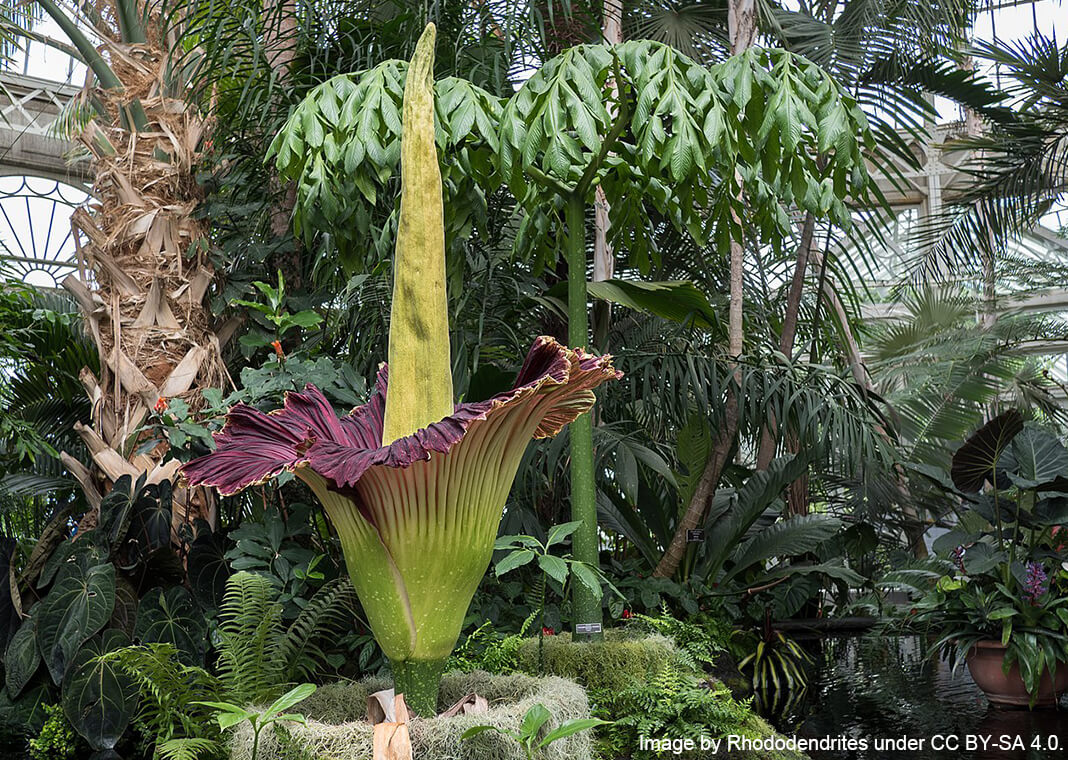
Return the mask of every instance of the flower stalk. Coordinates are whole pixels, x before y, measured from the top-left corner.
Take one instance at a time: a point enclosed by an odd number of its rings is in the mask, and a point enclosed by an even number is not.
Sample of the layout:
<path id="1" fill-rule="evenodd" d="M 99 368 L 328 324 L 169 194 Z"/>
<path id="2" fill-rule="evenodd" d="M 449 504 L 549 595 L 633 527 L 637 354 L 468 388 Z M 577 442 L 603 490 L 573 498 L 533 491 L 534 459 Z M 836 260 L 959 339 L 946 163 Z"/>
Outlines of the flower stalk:
<path id="1" fill-rule="evenodd" d="M 449 353 L 441 184 L 434 141 L 432 72 L 434 29 L 430 24 L 417 46 L 406 83 L 402 148 L 402 192 L 389 346 L 389 364 L 381 366 L 371 400 L 339 419 L 321 391 L 309 384 L 302 393 L 288 393 L 283 408 L 268 415 L 241 403 L 230 409 L 224 429 L 215 435 L 216 451 L 182 466 L 189 484 L 214 486 L 226 496 L 290 470 L 317 495 L 338 535 L 349 573 L 372 631 L 391 664 L 396 688 L 417 715 L 435 715 L 440 675 L 458 637 L 471 600 L 490 561 L 504 505 L 528 442 L 533 438 L 552 437 L 575 418 L 587 420 L 578 433 L 592 452 L 588 415 L 597 385 L 619 377 L 608 356 L 596 357 L 543 336 L 535 341 L 511 390 L 484 401 L 453 406 Z M 580 481 L 592 483 L 592 468 Z"/>

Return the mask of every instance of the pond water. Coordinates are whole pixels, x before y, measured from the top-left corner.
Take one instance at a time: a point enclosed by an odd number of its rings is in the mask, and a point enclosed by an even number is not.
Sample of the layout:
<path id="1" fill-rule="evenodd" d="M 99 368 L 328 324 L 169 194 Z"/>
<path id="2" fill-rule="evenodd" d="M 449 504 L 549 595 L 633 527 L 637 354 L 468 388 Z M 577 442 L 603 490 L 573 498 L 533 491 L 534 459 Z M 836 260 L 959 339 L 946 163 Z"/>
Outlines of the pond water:
<path id="1" fill-rule="evenodd" d="M 839 740 L 824 750 L 808 750 L 814 760 L 877 760 L 888 759 L 1043 760 L 1068 757 L 1068 698 L 1062 699 L 1060 710 L 1002 710 L 991 707 L 964 667 L 954 673 L 947 664 L 924 659 L 917 637 L 851 636 L 826 638 L 812 643 L 816 671 L 806 692 L 792 703 L 773 711 L 766 709 L 766 716 L 783 734 L 816 739 L 827 737 Z M 845 748 L 848 739 L 856 740 L 852 748 Z M 866 740 L 866 748 L 856 746 L 858 740 Z"/>

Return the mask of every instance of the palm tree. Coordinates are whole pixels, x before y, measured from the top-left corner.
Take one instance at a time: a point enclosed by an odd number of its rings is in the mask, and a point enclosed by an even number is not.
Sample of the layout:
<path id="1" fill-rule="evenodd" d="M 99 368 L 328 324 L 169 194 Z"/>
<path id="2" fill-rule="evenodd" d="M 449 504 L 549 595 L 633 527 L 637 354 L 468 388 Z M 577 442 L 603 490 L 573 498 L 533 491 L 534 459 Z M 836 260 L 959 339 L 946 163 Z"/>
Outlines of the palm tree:
<path id="1" fill-rule="evenodd" d="M 194 214 L 202 195 L 193 175 L 197 157 L 211 127 L 194 103 L 185 99 L 189 84 L 171 64 L 167 34 L 170 27 L 155 1 L 125 0 L 88 4 L 38 0 L 39 7 L 58 24 L 96 80 L 84 90 L 76 108 L 76 138 L 91 154 L 94 169 L 93 202 L 72 216 L 83 270 L 62 283 L 78 303 L 98 353 L 100 373 L 84 370 L 81 379 L 93 405 L 90 424 L 74 426 L 91 453 L 95 471 L 74 469 L 91 506 L 96 506 L 104 489 L 124 474 L 148 473 L 151 481 L 173 477 L 177 462 L 164 462 L 165 448 L 139 451 L 139 430 L 154 409 L 179 396 L 197 405 L 201 388 L 220 387 L 226 379 L 212 313 L 204 299 L 216 275 L 209 254 L 207 225 Z M 178 492 L 175 501 L 175 522 L 212 514 L 205 496 Z"/>

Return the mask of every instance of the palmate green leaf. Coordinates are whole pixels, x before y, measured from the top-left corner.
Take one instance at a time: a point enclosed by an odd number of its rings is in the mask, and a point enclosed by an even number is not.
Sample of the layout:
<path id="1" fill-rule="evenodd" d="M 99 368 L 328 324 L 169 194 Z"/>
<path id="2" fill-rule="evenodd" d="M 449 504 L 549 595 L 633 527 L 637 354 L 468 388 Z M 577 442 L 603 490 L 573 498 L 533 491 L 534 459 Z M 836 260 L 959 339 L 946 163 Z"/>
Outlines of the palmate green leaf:
<path id="1" fill-rule="evenodd" d="M 377 238 L 383 230 L 365 228 L 371 207 L 387 198 L 391 204 L 396 195 L 395 178 L 400 157 L 401 113 L 407 61 L 388 60 L 362 73 L 338 75 L 313 89 L 291 115 L 270 146 L 266 160 L 273 160 L 281 176 L 296 182 L 298 194 L 293 228 L 311 242 L 316 235 L 329 231 L 332 243 L 343 262 L 363 255 L 369 233 Z M 486 214 L 483 188 L 492 187 L 496 182 L 481 169 L 492 170 L 493 162 L 487 158 L 497 150 L 497 128 L 501 111 L 501 100 L 469 82 L 452 77 L 435 82 L 436 137 L 444 182 L 447 232 L 468 236 L 471 218 Z M 322 102 L 337 102 L 336 112 Z M 477 153 L 487 153 L 486 160 L 475 160 Z"/>

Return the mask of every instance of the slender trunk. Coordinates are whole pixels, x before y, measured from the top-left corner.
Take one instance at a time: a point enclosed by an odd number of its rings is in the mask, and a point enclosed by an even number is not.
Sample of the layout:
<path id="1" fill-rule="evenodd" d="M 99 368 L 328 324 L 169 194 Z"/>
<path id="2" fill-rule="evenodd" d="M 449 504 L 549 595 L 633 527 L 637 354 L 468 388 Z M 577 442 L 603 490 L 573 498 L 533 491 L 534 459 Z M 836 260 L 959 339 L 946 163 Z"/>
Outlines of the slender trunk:
<path id="1" fill-rule="evenodd" d="M 685 554 L 687 543 L 687 532 L 699 527 L 704 520 L 705 515 L 732 449 L 738 423 L 738 409 L 734 393 L 728 393 L 728 403 L 725 409 L 723 424 L 716 436 L 712 451 L 706 463 L 692 497 L 675 531 L 668 547 L 653 573 L 653 577 L 669 578 L 674 575 Z"/>
<path id="2" fill-rule="evenodd" d="M 296 54 L 297 8 L 295 0 L 275 0 L 264 8 L 264 45 L 268 65 L 274 72 L 278 85 L 284 87 L 291 75 L 291 66 Z M 290 225 L 297 198 L 296 184 L 291 182 L 284 188 L 272 169 L 271 181 L 272 196 L 277 199 L 270 212 L 270 232 L 276 238 L 285 238 L 290 235 Z M 271 267 L 281 271 L 291 289 L 300 289 L 303 284 L 302 249 L 301 242 L 293 238 L 293 249 L 278 252 L 271 259 Z"/>
<path id="3" fill-rule="evenodd" d="M 703 523 L 711 499 L 733 446 L 738 426 L 738 405 L 733 389 L 726 393 L 723 425 L 717 433 L 712 451 L 692 498 L 677 526 L 667 549 L 654 571 L 654 577 L 670 577 L 674 575 L 685 553 L 687 533 Z M 737 362 L 744 350 L 743 314 L 744 248 L 741 242 L 732 239 L 730 245 L 730 271 L 729 338 L 728 351 L 731 362 Z M 755 0 L 730 0 L 728 8 L 728 30 L 732 55 L 737 55 L 752 46 L 757 34 Z M 740 176 L 736 174 L 739 200 L 745 195 Z"/>
<path id="4" fill-rule="evenodd" d="M 594 241 L 594 250 L 593 281 L 604 281 L 613 277 L 615 264 L 613 251 L 607 240 L 610 206 L 602 187 L 598 185 L 595 190 Z M 623 41 L 622 30 L 622 7 L 621 0 L 604 0 L 602 36 L 604 44 L 611 46 L 619 44 Z M 593 309 L 593 341 L 599 350 L 605 350 L 611 321 L 612 305 L 607 302 L 597 302 Z M 617 94 L 617 84 L 613 80 L 608 83 L 611 93 L 611 99 L 615 101 Z"/>
<path id="5" fill-rule="evenodd" d="M 845 307 L 831 283 L 824 280 L 822 287 L 823 296 L 828 302 L 838 322 L 843 341 L 842 348 L 855 381 L 865 392 L 873 392 L 874 388 L 858 344 L 851 328 Z M 914 557 L 923 559 L 929 555 L 923 537 L 926 527 L 910 501 L 904 470 L 900 465 L 894 465 L 895 484 L 904 525 L 903 529 Z M 892 440 L 887 430 L 881 425 L 876 425 L 876 431 L 883 439 L 892 444 Z"/>
<path id="6" fill-rule="evenodd" d="M 796 336 L 800 308 L 803 292 L 803 287 L 815 229 L 815 216 L 808 212 L 804 219 L 801 237 L 795 263 L 795 267 L 788 296 L 778 347 L 780 352 L 788 358 L 792 355 Z M 776 442 L 777 420 L 770 414 L 763 430 L 755 468 L 759 470 L 767 469 L 774 455 Z"/>
<path id="7" fill-rule="evenodd" d="M 571 519 L 582 523 L 572 537 L 574 558 L 593 566 L 598 567 L 598 526 L 594 475 L 591 413 L 585 413 L 569 425 L 570 445 Z M 574 348 L 589 345 L 586 278 L 585 209 L 582 197 L 576 193 L 567 198 L 565 211 L 568 272 L 568 344 Z M 601 595 L 592 593 L 584 584 L 576 583 L 572 587 L 573 618 L 576 623 L 602 623 Z"/>

